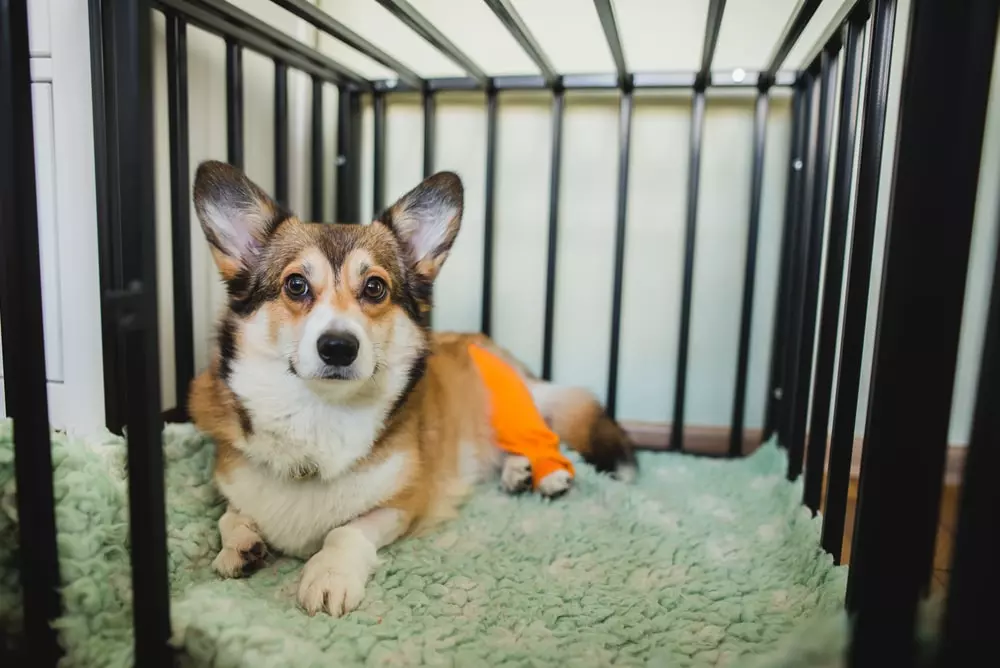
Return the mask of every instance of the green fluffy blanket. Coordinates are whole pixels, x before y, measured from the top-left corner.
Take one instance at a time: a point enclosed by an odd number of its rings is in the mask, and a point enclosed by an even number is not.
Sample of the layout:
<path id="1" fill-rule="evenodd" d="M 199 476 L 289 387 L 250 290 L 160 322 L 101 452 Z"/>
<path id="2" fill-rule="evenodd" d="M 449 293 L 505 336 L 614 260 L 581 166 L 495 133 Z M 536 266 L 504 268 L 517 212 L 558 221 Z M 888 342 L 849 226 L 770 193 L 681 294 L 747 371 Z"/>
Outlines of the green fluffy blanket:
<path id="1" fill-rule="evenodd" d="M 164 439 L 167 467 L 169 551 L 174 641 L 183 665 L 239 666 L 590 666 L 839 665 L 845 636 L 841 612 L 846 573 L 818 548 L 819 524 L 801 505 L 801 486 L 784 481 L 785 454 L 770 442 L 744 460 L 716 460 L 679 455 L 641 453 L 638 482 L 628 486 L 597 474 L 574 457 L 579 476 L 571 493 L 555 501 L 504 495 L 494 483 L 484 484 L 464 507 L 460 517 L 423 538 L 405 540 L 385 550 L 360 609 L 341 619 L 307 616 L 296 607 L 296 585 L 302 562 L 282 557 L 248 579 L 221 581 L 209 566 L 220 545 L 215 522 L 224 508 L 211 482 L 212 443 L 189 426 L 168 426 Z M 113 436 L 79 441 L 56 433 L 53 444 L 64 615 L 57 623 L 69 666 L 126 666 L 131 660 L 130 581 L 123 441 Z M 0 422 L 0 629 L 13 634 L 19 623 L 12 435 L 9 423 Z"/>

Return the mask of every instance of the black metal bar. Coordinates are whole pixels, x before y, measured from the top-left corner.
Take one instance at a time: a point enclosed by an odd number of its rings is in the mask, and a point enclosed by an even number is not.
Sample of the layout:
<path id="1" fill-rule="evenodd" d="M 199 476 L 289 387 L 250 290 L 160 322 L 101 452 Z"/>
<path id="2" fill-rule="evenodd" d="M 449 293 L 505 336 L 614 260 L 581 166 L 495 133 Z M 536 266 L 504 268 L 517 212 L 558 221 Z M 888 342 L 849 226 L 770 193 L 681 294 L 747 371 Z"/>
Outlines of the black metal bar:
<path id="1" fill-rule="evenodd" d="M 817 119 L 819 83 L 815 72 L 805 71 L 802 77 L 801 84 L 804 94 L 803 109 L 805 125 L 803 132 L 803 144 L 795 207 L 796 218 L 790 241 L 788 267 L 789 271 L 787 317 L 782 367 L 783 373 L 780 384 L 781 408 L 778 430 L 780 444 L 788 449 L 791 437 L 792 406 L 794 402 L 794 381 L 796 374 L 796 360 L 804 283 L 804 271 L 803 250 L 811 210 L 810 199 L 815 183 L 815 159 L 817 136 Z"/>
<path id="2" fill-rule="evenodd" d="M 179 16 L 167 15 L 166 20 L 166 36 L 170 177 L 171 222 L 176 404 L 182 416 L 186 416 L 187 393 L 195 372 L 190 214 L 188 107 L 186 23 Z"/>
<path id="3" fill-rule="evenodd" d="M 827 445 L 834 377 L 834 365 L 840 317 L 841 296 L 856 145 L 858 102 L 860 91 L 865 25 L 863 21 L 852 21 L 848 26 L 844 49 L 835 170 L 830 220 L 827 232 L 826 259 L 816 352 L 804 488 L 804 503 L 816 514 L 820 508 L 826 463 Z"/>
<path id="4" fill-rule="evenodd" d="M 1000 545 L 1000 486 L 996 485 L 995 475 L 1000 466 L 1000 413 L 997 409 L 1000 404 L 1000 251 L 996 261 L 979 374 L 975 413 L 964 469 L 949 586 L 938 666 L 975 666 L 990 654 L 995 632 L 995 615 L 990 613 L 1000 592 L 995 574 L 995 546 Z"/>
<path id="5" fill-rule="evenodd" d="M 274 193 L 276 201 L 282 206 L 287 208 L 289 204 L 289 181 L 288 170 L 289 166 L 288 121 L 288 66 L 281 62 L 275 60 L 274 65 L 274 162 L 275 186 Z"/>
<path id="6" fill-rule="evenodd" d="M 895 161 L 867 425 L 863 451 L 855 536 L 847 596 L 855 613 L 851 665 L 913 665 L 916 653 L 914 633 L 918 600 L 928 584 L 932 568 L 971 235 L 975 209 L 982 144 L 1000 2 L 952 2 L 948 0 L 912 0 L 900 105 Z M 949 95 L 941 95 L 941 72 L 949 73 Z"/>
<path id="7" fill-rule="evenodd" d="M 311 215 L 314 222 L 320 222 L 324 220 L 324 185 L 325 141 L 323 106 L 324 83 L 320 78 L 312 77 L 312 102 L 311 121 L 312 125 L 311 138 Z"/>
<path id="8" fill-rule="evenodd" d="M 374 44 L 333 18 L 330 14 L 305 0 L 273 0 L 274 3 L 311 24 L 318 29 L 341 41 L 379 63 L 396 72 L 400 80 L 411 86 L 418 88 L 422 85 L 422 79 L 418 74 L 390 55 L 379 48 Z"/>
<path id="9" fill-rule="evenodd" d="M 800 0 L 795 12 L 784 28 L 778 42 L 775 46 L 768 60 L 768 65 L 760 75 L 762 81 L 773 80 L 785 60 L 818 8 L 822 4 L 822 0 Z"/>
<path id="10" fill-rule="evenodd" d="M 423 110 L 423 173 L 425 179 L 434 173 L 436 140 L 436 100 L 434 92 L 425 88 L 422 94 Z M 433 308 L 424 314 L 424 325 L 431 329 L 433 321 Z M 431 287 L 430 302 L 433 306 L 433 285 Z"/>
<path id="11" fill-rule="evenodd" d="M 443 54 L 462 68 L 468 75 L 484 84 L 488 78 L 485 72 L 480 68 L 429 21 L 405 0 L 376 0 L 385 8 Z"/>
<path id="12" fill-rule="evenodd" d="M 663 73 L 647 72 L 641 72 L 630 75 L 631 84 L 633 88 L 665 89 L 688 89 L 694 87 L 698 79 L 698 72 Z M 564 87 L 571 89 L 598 89 L 618 86 L 618 79 L 612 75 L 566 75 L 563 77 Z M 712 78 L 708 77 L 706 85 Z"/>
<path id="13" fill-rule="evenodd" d="M 470 91 L 485 90 L 488 84 L 487 80 L 482 80 L 467 76 L 465 77 L 446 77 L 434 78 L 426 80 L 425 86 L 427 90 L 435 91 Z M 526 85 L 533 84 L 536 82 L 543 84 L 541 77 L 518 77 Z M 390 89 L 398 91 L 404 89 L 399 86 L 392 87 L 393 82 L 389 81 Z M 540 89 L 545 85 L 539 85 Z M 375 90 L 379 90 L 378 85 Z"/>
<path id="14" fill-rule="evenodd" d="M 789 155 L 789 170 L 787 175 L 785 208 L 779 264 L 779 274 L 774 316 L 767 399 L 762 440 L 767 441 L 776 433 L 783 420 L 784 410 L 783 380 L 785 372 L 789 334 L 788 327 L 791 295 L 792 271 L 791 262 L 799 223 L 802 183 L 803 160 L 808 132 L 807 100 L 808 94 L 805 86 L 798 86 L 793 94 L 792 109 L 791 145 Z"/>
<path id="15" fill-rule="evenodd" d="M 756 265 L 762 191 L 768 108 L 768 90 L 761 90 L 757 95 L 754 118 L 753 157 L 751 180 L 751 193 L 740 327 L 736 381 L 734 396 L 729 451 L 730 456 L 740 456 L 743 449 L 746 390 L 749 364 L 750 341 L 756 271 Z"/>
<path id="16" fill-rule="evenodd" d="M 560 190 L 562 145 L 562 130 L 565 106 L 565 93 L 560 87 L 553 92 L 552 121 L 552 142 L 550 170 L 549 208 L 548 225 L 546 287 L 542 357 L 542 378 L 549 381 L 552 377 L 552 354 L 554 338 L 554 326 L 558 247 L 559 204 Z"/>
<path id="17" fill-rule="evenodd" d="M 797 330 L 790 399 L 791 427 L 789 435 L 789 479 L 794 480 L 802 473 L 806 425 L 809 407 L 817 315 L 817 310 L 830 162 L 834 111 L 837 65 L 834 53 L 823 51 L 819 79 L 820 93 L 813 173 L 815 179 L 809 201 L 811 208 L 807 222 L 803 229 L 803 243 L 800 247 L 804 279 Z"/>
<path id="18" fill-rule="evenodd" d="M 336 223 L 360 223 L 360 194 L 361 120 L 360 94 L 340 86 L 338 101 L 337 151 L 336 170 Z"/>
<path id="19" fill-rule="evenodd" d="M 616 87 L 628 88 L 631 84 L 615 15 L 612 0 L 593 0 L 613 59 L 615 64 L 617 77 L 616 82 Z"/>
<path id="20" fill-rule="evenodd" d="M 693 287 L 701 153 L 706 103 L 704 89 L 695 91 L 692 102 L 691 128 L 690 133 L 684 266 L 678 346 L 674 403 L 669 448 L 673 450 L 683 450 L 684 419 Z"/>
<path id="21" fill-rule="evenodd" d="M 210 2 L 210 0 L 197 0 L 197 4 L 184 0 L 152 0 L 154 8 L 183 17 L 189 25 L 193 25 L 271 58 L 284 61 L 297 69 L 335 84 L 351 80 L 356 87 L 368 88 L 369 84 L 362 79 L 355 80 L 343 74 L 341 68 L 329 58 L 245 13 L 241 14 L 242 19 L 236 20 L 228 18 L 231 12 L 239 12 L 226 2 Z M 217 12 L 207 9 L 210 3 L 213 8 L 226 10 Z"/>
<path id="22" fill-rule="evenodd" d="M 3 365 L 7 413 L 13 420 L 19 542 L 24 637 L 29 665 L 56 666 L 61 654 L 56 631 L 50 624 L 61 614 L 60 583 L 53 491 L 53 476 L 48 408 L 37 212 L 27 3 L 23 0 L 0 0 L 0 105 L 0 319 L 2 323 Z"/>
<path id="23" fill-rule="evenodd" d="M 491 334 L 492 323 L 493 264 L 495 192 L 496 167 L 497 117 L 497 92 L 491 88 L 487 93 L 487 133 L 485 191 L 483 273 L 481 331 L 488 336 Z"/>
<path id="24" fill-rule="evenodd" d="M 234 41 L 226 41 L 226 91 L 227 113 L 227 162 L 242 169 L 244 165 L 243 106 L 243 80 L 242 47 Z"/>
<path id="25" fill-rule="evenodd" d="M 293 54 L 302 60 L 320 67 L 332 74 L 337 83 L 344 81 L 362 87 L 368 87 L 368 83 L 363 77 L 323 54 L 318 50 L 310 48 L 301 42 L 262 20 L 224 0 L 196 0 L 199 4 L 207 8 L 228 23 L 248 29 L 281 48 L 285 54 L 284 58 L 276 57 L 277 60 L 285 60 Z M 161 2 L 177 2 L 177 0 L 157 0 Z"/>
<path id="26" fill-rule="evenodd" d="M 486 3 L 521 46 L 539 69 L 546 84 L 552 86 L 556 81 L 559 75 L 517 11 L 509 0 L 485 0 Z"/>
<path id="27" fill-rule="evenodd" d="M 430 91 L 425 91 L 422 96 L 423 106 L 423 174 L 425 178 L 430 176 L 434 173 L 436 138 L 436 103 L 434 93 Z"/>
<path id="28" fill-rule="evenodd" d="M 115 81 L 112 75 L 112 65 L 104 56 L 113 50 L 113 32 L 110 22 L 111 11 L 105 11 L 106 0 L 90 0 L 88 14 L 91 44 L 91 77 L 94 125 L 95 182 L 99 251 L 100 285 L 102 293 L 122 287 L 121 219 L 116 213 L 117 202 L 114 193 L 118 175 L 117 154 L 111 149 L 116 110 L 113 95 Z M 123 425 L 126 390 L 124 383 L 124 359 L 119 346 L 117 325 L 103 304 L 101 321 L 106 425 L 109 431 L 120 434 Z"/>
<path id="29" fill-rule="evenodd" d="M 779 442 L 787 449 L 791 441 L 792 408 L 794 403 L 794 387 L 797 369 L 796 357 L 800 331 L 805 265 L 803 258 L 811 208 L 810 201 L 815 183 L 815 157 L 817 140 L 818 80 L 812 72 L 806 72 L 801 80 L 803 121 L 802 134 L 802 147 L 794 206 L 795 217 L 789 244 L 786 320 L 784 336 L 785 347 L 782 356 L 782 374 L 780 384 Z"/>
<path id="30" fill-rule="evenodd" d="M 374 136 L 373 159 L 373 207 L 372 214 L 373 218 L 379 216 L 385 206 L 385 165 L 386 103 L 383 93 L 373 93 L 373 100 Z"/>
<path id="31" fill-rule="evenodd" d="M 701 65 L 698 75 L 700 81 L 707 83 L 711 75 L 711 68 L 718 40 L 719 33 L 727 0 L 711 0 L 709 6 L 706 18 L 706 25 L 704 41 L 702 51 Z"/>
<path id="32" fill-rule="evenodd" d="M 116 0 L 102 3 L 105 30 L 103 46 L 109 97 L 108 108 L 114 108 L 113 122 L 107 122 L 108 153 L 113 154 L 115 170 L 109 174 L 112 200 L 108 211 L 119 219 L 122 288 L 104 291 L 104 316 L 114 321 L 124 358 L 127 398 L 125 407 L 135 663 L 142 666 L 171 666 L 169 599 L 164 491 L 158 340 L 156 236 L 152 165 L 153 143 L 151 5 L 150 0 Z"/>
<path id="33" fill-rule="evenodd" d="M 606 403 L 606 411 L 613 419 L 616 414 L 620 340 L 627 214 L 629 165 L 633 108 L 633 94 L 631 90 L 623 90 L 620 96 L 619 117 L 619 155 L 617 199 L 617 213 L 611 319 L 612 323 L 610 342 L 608 380 Z"/>
<path id="34" fill-rule="evenodd" d="M 841 561 L 851 463 L 854 448 L 855 430 L 866 326 L 879 187 L 896 8 L 896 0 L 877 0 L 873 15 L 869 42 L 868 71 L 861 124 L 861 144 L 854 210 L 854 219 L 844 304 L 837 386 L 834 405 L 826 504 L 823 521 L 822 540 L 824 548 L 832 554 L 836 564 Z"/>
<path id="35" fill-rule="evenodd" d="M 546 90 L 560 84 L 564 90 L 612 90 L 620 87 L 620 80 L 616 74 L 565 74 L 558 76 L 555 84 L 548 83 L 544 77 L 539 75 L 510 75 L 491 77 L 489 82 L 497 91 L 518 90 Z M 376 92 L 419 92 L 423 90 L 438 91 L 468 91 L 485 90 L 487 82 L 468 77 L 440 77 L 426 79 L 423 86 L 410 86 L 395 79 L 378 80 L 371 83 Z M 689 89 L 694 86 L 699 72 L 638 72 L 629 75 L 626 81 L 635 89 Z M 748 71 L 742 80 L 736 81 L 732 79 L 732 72 L 727 71 L 711 74 L 705 83 L 708 88 L 758 88 L 759 73 Z M 772 87 L 793 87 L 797 79 L 797 73 L 792 71 L 780 71 L 771 83 Z"/>

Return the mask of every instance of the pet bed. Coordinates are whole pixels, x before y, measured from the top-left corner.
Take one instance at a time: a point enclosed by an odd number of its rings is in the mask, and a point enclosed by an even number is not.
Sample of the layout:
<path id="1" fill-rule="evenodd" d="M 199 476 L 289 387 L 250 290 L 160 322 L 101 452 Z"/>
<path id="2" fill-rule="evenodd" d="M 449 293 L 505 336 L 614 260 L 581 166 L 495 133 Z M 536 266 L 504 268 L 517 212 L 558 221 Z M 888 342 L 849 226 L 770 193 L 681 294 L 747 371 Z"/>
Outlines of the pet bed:
<path id="1" fill-rule="evenodd" d="M 771 442 L 741 460 L 717 460 L 670 454 L 639 453 L 639 479 L 629 486 L 598 474 L 571 454 L 578 473 L 572 493 L 552 502 L 530 495 L 508 497 L 493 483 L 484 483 L 455 520 L 420 539 L 407 539 L 385 550 L 360 609 L 341 619 L 307 616 L 296 607 L 296 582 L 303 562 L 281 557 L 247 579 L 220 580 L 209 566 L 220 545 L 215 522 L 224 509 L 211 481 L 212 443 L 189 425 L 169 425 L 164 432 L 173 631 L 183 666 L 592 666 L 837 665 L 846 635 L 841 611 L 846 573 L 818 548 L 819 524 L 801 504 L 801 486 L 784 480 L 785 454 Z M 127 666 L 131 659 L 131 598 L 123 440 L 113 436 L 80 440 L 57 433 L 52 437 L 64 613 L 57 625 L 69 666 Z M 19 622 L 12 435 L 9 422 L 0 422 L 0 627 L 10 633 Z"/>

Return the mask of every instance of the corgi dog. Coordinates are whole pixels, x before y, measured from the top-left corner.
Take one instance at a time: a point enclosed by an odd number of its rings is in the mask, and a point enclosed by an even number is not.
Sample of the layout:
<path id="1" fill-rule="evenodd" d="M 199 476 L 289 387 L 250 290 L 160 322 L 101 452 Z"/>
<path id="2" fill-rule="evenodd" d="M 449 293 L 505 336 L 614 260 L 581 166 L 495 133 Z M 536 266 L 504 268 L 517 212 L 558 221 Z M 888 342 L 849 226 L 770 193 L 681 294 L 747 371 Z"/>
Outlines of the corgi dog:
<path id="1" fill-rule="evenodd" d="M 463 187 L 459 176 L 444 171 L 427 178 L 368 225 L 304 223 L 273 201 L 238 168 L 213 160 L 199 165 L 194 182 L 194 207 L 229 298 L 219 320 L 212 360 L 190 387 L 189 410 L 195 424 L 216 443 L 215 481 L 228 506 L 218 522 L 222 547 L 212 566 L 223 577 L 247 576 L 264 562 L 270 549 L 305 560 L 297 600 L 307 613 L 345 614 L 360 605 L 380 548 L 452 516 L 473 485 L 493 474 L 509 492 L 522 491 L 532 478 L 524 457 L 505 454 L 494 445 L 487 393 L 470 357 L 469 344 L 475 342 L 505 359 L 522 375 L 542 416 L 561 440 L 600 470 L 626 480 L 636 472 L 630 439 L 587 391 L 544 383 L 484 335 L 429 332 L 425 317 L 431 306 L 431 287 L 458 235 L 463 209 Z M 566 475 L 544 480 L 538 492 L 553 496 L 565 491 L 570 482 Z"/>

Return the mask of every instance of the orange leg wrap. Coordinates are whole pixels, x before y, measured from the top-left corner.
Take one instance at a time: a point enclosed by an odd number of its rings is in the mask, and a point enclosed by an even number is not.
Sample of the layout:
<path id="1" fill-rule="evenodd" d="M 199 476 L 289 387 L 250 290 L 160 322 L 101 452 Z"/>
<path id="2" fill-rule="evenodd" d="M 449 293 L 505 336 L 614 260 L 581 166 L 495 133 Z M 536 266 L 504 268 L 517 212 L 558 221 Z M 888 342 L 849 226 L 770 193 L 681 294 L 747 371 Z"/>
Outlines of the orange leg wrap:
<path id="1" fill-rule="evenodd" d="M 559 438 L 547 425 L 535 405 L 527 385 L 513 368 L 496 355 L 475 344 L 470 344 L 469 352 L 491 396 L 491 419 L 498 447 L 509 453 L 524 456 L 531 462 L 534 489 L 549 474 L 560 469 L 567 470 L 572 477 L 575 473 L 572 464 L 561 452 Z"/>

